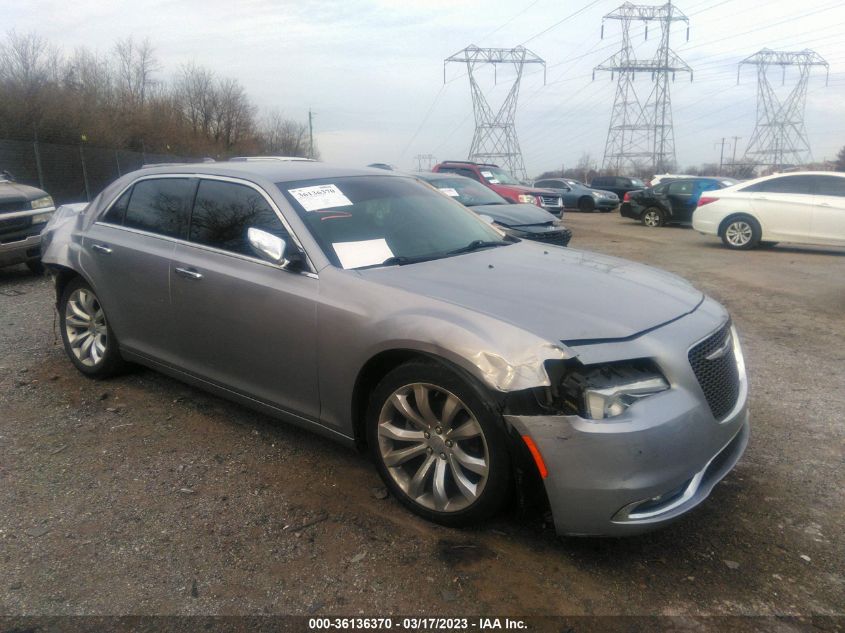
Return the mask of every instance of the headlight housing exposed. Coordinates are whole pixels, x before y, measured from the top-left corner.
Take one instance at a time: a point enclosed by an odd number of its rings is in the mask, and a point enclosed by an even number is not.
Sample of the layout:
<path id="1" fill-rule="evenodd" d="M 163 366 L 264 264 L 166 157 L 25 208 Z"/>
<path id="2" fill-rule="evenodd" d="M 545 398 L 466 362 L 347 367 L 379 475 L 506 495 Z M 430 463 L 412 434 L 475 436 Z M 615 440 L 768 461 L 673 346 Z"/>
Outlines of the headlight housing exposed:
<path id="1" fill-rule="evenodd" d="M 535 204 L 537 200 L 535 196 L 530 194 L 519 194 L 518 199 L 520 203 Z"/>
<path id="2" fill-rule="evenodd" d="M 572 412 L 589 419 L 598 420 L 616 417 L 622 414 L 637 401 L 669 389 L 670 385 L 653 363 L 646 361 L 633 361 L 592 367 L 586 367 L 568 372 L 561 383 L 561 387 L 564 403 Z"/>
<path id="3" fill-rule="evenodd" d="M 54 206 L 54 202 L 51 196 L 45 196 L 31 201 L 30 205 L 33 210 L 52 207 Z"/>

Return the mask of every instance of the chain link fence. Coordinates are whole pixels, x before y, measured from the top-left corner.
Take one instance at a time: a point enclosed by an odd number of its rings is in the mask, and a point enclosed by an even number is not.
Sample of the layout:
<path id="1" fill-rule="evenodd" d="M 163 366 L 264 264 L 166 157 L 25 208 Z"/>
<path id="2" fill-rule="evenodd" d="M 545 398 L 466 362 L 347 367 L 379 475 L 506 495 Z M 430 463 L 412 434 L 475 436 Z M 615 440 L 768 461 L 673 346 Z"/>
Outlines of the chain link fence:
<path id="1" fill-rule="evenodd" d="M 197 159 L 167 154 L 158 154 L 92 147 L 85 145 L 64 145 L 0 139 L 0 170 L 9 172 L 17 182 L 41 188 L 51 195 L 57 204 L 89 201 L 111 182 L 128 172 L 138 169 L 144 164 L 174 162 L 197 162 Z"/>

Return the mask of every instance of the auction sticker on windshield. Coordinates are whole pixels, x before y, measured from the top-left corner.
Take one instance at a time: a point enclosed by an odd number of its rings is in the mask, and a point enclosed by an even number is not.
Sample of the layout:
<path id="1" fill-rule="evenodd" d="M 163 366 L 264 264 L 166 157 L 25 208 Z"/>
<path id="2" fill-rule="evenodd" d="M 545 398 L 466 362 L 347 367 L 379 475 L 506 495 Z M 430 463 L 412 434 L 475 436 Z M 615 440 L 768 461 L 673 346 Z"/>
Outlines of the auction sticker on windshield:
<path id="1" fill-rule="evenodd" d="M 327 184 L 321 185 L 287 190 L 301 206 L 307 211 L 314 211 L 352 205 L 352 203 L 335 184 Z"/>
<path id="2" fill-rule="evenodd" d="M 451 197 L 459 197 L 460 194 L 453 188 L 447 188 L 439 188 L 439 192 L 440 191 L 447 195 Z"/>

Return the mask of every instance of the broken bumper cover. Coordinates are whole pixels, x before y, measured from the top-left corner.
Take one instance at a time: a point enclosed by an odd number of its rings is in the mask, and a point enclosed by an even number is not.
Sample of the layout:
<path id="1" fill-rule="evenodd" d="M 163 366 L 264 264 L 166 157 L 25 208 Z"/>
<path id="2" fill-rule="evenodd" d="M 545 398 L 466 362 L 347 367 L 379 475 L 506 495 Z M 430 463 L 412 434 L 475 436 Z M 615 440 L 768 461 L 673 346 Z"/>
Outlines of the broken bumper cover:
<path id="1" fill-rule="evenodd" d="M 617 419 L 595 421 L 571 415 L 547 416 L 504 416 L 521 435 L 530 435 L 541 454 L 549 471 L 544 483 L 558 534 L 619 536 L 636 534 L 654 529 L 676 519 L 701 503 L 715 486 L 735 465 L 745 450 L 750 430 L 747 409 L 747 390 L 745 386 L 732 412 L 723 421 L 715 421 L 707 405 L 699 397 L 682 389 L 672 389 L 639 402 Z"/>

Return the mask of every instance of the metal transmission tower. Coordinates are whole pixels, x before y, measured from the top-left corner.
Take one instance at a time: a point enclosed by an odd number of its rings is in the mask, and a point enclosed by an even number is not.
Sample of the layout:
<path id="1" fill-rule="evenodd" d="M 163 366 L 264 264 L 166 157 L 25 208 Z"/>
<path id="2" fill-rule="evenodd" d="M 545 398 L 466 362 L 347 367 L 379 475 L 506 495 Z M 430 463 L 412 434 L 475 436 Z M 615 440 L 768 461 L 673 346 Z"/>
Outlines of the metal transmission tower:
<path id="1" fill-rule="evenodd" d="M 670 74 L 673 81 L 677 72 L 689 72 L 692 80 L 692 69 L 669 47 L 671 23 L 681 21 L 688 24 L 688 18 L 670 3 L 661 6 L 635 5 L 627 2 L 602 18 L 602 38 L 604 37 L 604 20 L 619 20 L 622 28 L 622 49 L 593 70 L 611 72 L 611 80 L 618 73 L 618 82 L 602 166 L 619 172 L 626 168 L 635 170 L 650 167 L 657 173 L 671 170 L 676 162 L 669 85 Z M 631 39 L 631 24 L 645 22 L 645 38 L 648 38 L 649 23 L 657 22 L 661 30 L 660 43 L 652 59 L 637 59 Z M 652 81 L 651 89 L 645 99 L 635 90 L 634 81 L 637 73 L 648 73 Z"/>
<path id="2" fill-rule="evenodd" d="M 444 83 L 446 63 L 457 62 L 466 64 L 473 102 L 475 121 L 475 131 L 469 152 L 468 159 L 480 162 L 493 162 L 502 165 L 519 178 L 528 179 L 515 129 L 516 106 L 525 64 L 542 64 L 545 84 L 545 61 L 529 50 L 521 46 L 509 49 L 501 48 L 481 48 L 471 45 L 444 60 Z M 498 111 L 493 111 L 476 78 L 476 69 L 487 64 L 493 65 L 495 77 L 497 65 L 504 64 L 513 65 L 516 75 L 510 90 Z"/>
<path id="3" fill-rule="evenodd" d="M 804 115 L 809 77 L 813 66 L 822 66 L 829 72 L 829 64 L 814 51 L 808 49 L 797 52 L 786 52 L 764 49 L 741 61 L 738 68 L 737 83 L 743 65 L 757 66 L 757 121 L 742 162 L 747 164 L 780 168 L 786 165 L 799 165 L 813 160 L 804 124 Z M 779 97 L 769 80 L 769 69 L 773 66 L 780 66 L 783 86 L 786 82 L 786 67 L 796 67 L 798 71 L 798 80 L 783 100 Z"/>

